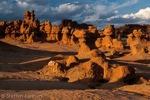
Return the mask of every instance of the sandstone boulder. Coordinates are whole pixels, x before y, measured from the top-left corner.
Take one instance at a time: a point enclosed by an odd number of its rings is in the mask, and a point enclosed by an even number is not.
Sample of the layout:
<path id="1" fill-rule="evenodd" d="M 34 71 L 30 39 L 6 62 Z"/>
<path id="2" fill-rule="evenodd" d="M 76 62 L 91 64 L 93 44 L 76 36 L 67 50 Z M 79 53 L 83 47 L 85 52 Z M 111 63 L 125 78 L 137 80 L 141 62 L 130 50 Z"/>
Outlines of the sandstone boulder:
<path id="1" fill-rule="evenodd" d="M 47 64 L 49 65 L 44 66 L 43 69 L 40 70 L 40 73 L 46 75 L 57 74 L 65 72 L 64 71 L 64 69 L 61 65 L 61 64 L 56 61 L 51 61 Z"/>
<path id="2" fill-rule="evenodd" d="M 84 72 L 85 70 L 85 78 L 87 78 L 97 80 L 102 80 L 103 78 L 103 68 L 97 64 L 91 61 L 87 61 L 89 62 L 85 62 L 82 66 L 81 68 Z"/>
<path id="3" fill-rule="evenodd" d="M 79 59 L 75 56 L 69 56 L 69 58 L 68 58 L 66 66 L 70 66 L 72 64 L 78 64 L 79 63 Z"/>
<path id="4" fill-rule="evenodd" d="M 110 79 L 109 82 L 123 82 L 128 81 L 134 78 L 135 76 L 135 71 L 133 67 L 125 66 L 120 66 L 115 69 L 113 71 Z"/>
<path id="5" fill-rule="evenodd" d="M 91 56 L 92 57 L 101 57 L 105 59 L 106 58 L 103 52 L 98 49 L 94 49 L 89 52 L 89 53 Z"/>

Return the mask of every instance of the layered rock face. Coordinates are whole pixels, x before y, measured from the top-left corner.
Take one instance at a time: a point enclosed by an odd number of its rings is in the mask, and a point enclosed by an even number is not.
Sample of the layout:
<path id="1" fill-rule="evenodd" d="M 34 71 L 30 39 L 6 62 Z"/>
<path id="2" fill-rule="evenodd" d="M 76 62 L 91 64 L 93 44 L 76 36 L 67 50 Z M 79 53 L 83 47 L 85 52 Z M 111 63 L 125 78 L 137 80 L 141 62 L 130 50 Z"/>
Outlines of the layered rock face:
<path id="1" fill-rule="evenodd" d="M 123 49 L 124 47 L 122 41 L 116 40 L 118 39 L 114 39 L 111 37 L 115 34 L 114 31 L 115 33 L 114 25 L 112 25 L 110 24 L 108 28 L 105 29 L 103 33 L 105 36 L 104 38 L 97 38 L 96 42 L 95 40 L 95 45 L 98 47 L 112 48 L 114 48 Z"/>

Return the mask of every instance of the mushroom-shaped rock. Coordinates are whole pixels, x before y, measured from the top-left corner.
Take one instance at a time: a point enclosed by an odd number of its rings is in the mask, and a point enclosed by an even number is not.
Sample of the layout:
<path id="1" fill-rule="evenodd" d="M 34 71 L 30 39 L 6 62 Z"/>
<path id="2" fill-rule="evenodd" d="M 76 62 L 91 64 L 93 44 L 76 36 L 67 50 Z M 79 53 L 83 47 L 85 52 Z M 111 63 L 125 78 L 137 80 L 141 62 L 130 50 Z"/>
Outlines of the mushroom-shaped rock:
<path id="1" fill-rule="evenodd" d="M 79 63 L 79 59 L 75 56 L 69 56 L 69 58 L 68 58 L 66 66 L 70 66 L 72 64 L 78 64 Z"/>
<path id="2" fill-rule="evenodd" d="M 104 35 L 109 36 L 114 35 L 114 29 L 115 31 L 114 26 L 115 25 L 109 24 L 109 27 L 107 28 L 105 28 L 104 33 Z"/>

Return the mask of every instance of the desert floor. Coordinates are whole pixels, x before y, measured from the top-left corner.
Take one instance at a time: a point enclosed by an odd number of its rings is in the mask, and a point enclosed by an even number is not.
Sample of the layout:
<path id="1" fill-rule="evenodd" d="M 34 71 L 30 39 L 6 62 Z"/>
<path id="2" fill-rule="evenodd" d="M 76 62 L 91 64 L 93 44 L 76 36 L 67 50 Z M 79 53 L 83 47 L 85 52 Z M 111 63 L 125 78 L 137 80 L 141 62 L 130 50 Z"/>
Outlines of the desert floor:
<path id="1" fill-rule="evenodd" d="M 127 85 L 128 84 L 106 83 L 100 84 L 93 89 L 87 85 L 78 83 L 72 83 L 66 82 L 62 79 L 60 77 L 56 77 L 52 75 L 42 75 L 37 73 L 38 70 L 42 69 L 45 64 L 46 66 L 52 57 L 59 54 L 66 55 L 77 55 L 79 47 L 76 45 L 59 45 L 55 43 L 43 42 L 45 43 L 38 42 L 31 44 L 18 44 L 16 40 L 0 39 L 0 100 L 7 99 L 15 100 L 20 99 L 27 100 L 25 99 L 40 100 L 83 100 L 138 100 L 146 100 L 150 99 L 150 82 L 148 83 Z M 122 57 L 117 57 L 109 61 L 111 64 L 130 65 L 134 67 L 136 71 L 136 77 L 144 77 L 147 81 L 150 80 L 150 54 L 131 55 L 129 54 L 130 50 L 123 50 L 127 53 Z M 99 49 L 104 52 L 106 56 L 109 56 L 111 50 L 107 49 L 103 49 Z"/>

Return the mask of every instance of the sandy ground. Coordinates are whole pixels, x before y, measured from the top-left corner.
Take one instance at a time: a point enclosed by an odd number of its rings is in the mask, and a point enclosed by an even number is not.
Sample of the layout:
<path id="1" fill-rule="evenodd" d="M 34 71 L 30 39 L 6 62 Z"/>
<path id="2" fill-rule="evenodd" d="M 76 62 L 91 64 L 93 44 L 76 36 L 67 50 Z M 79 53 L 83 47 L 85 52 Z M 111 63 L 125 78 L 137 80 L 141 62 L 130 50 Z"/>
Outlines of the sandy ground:
<path id="1" fill-rule="evenodd" d="M 84 84 L 64 82 L 63 77 L 59 77 L 47 75 L 43 75 L 36 73 L 36 71 L 42 69 L 45 64 L 46 66 L 52 57 L 59 54 L 66 55 L 77 55 L 79 47 L 76 45 L 71 46 L 63 45 L 58 45 L 54 43 L 47 43 L 49 42 L 41 43 L 39 42 L 31 44 L 17 44 L 17 41 L 11 40 L 0 39 L 0 95 L 0 100 L 7 99 L 13 100 L 20 99 L 27 100 L 25 99 L 40 100 L 83 100 L 138 100 L 146 100 L 150 99 L 150 83 L 136 84 L 129 85 L 125 84 L 107 83 L 101 84 L 94 89 L 92 89 L 88 86 Z M 129 55 L 128 53 L 124 56 L 110 60 L 110 63 L 114 64 L 129 65 L 133 66 L 136 71 L 136 77 L 143 77 L 147 80 L 150 80 L 150 54 L 134 55 Z M 111 50 L 102 49 L 103 53 L 104 51 L 107 57 Z M 131 51 L 126 51 L 127 53 Z"/>

